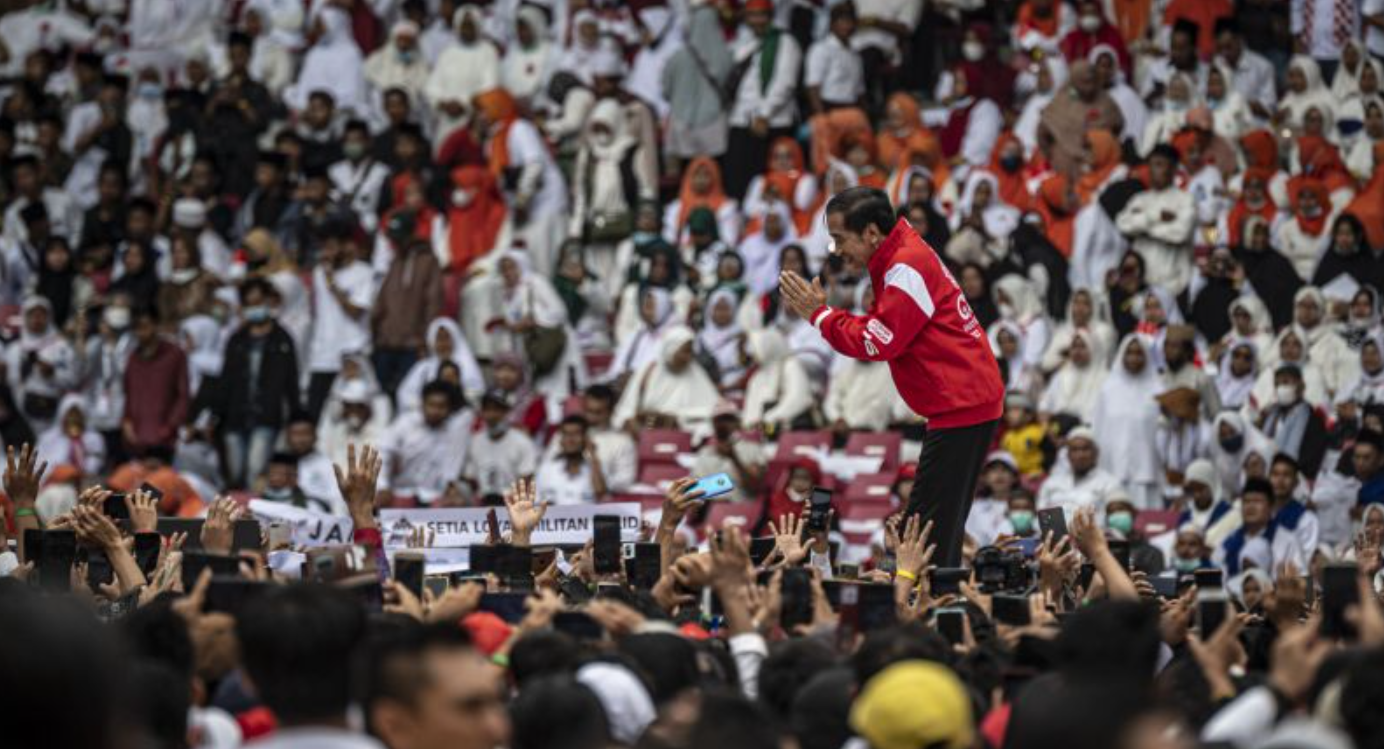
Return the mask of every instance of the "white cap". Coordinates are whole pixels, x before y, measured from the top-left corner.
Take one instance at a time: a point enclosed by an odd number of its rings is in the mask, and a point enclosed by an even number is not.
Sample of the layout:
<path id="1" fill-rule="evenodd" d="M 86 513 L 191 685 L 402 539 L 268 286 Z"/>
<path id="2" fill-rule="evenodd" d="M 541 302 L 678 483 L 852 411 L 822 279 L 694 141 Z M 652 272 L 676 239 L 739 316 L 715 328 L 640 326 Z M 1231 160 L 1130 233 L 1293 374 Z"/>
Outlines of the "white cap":
<path id="1" fill-rule="evenodd" d="M 1070 430 L 1066 436 L 1066 441 L 1069 442 L 1076 439 L 1084 439 L 1096 443 L 1096 438 L 1094 432 L 1089 426 L 1081 425 Z"/>
<path id="2" fill-rule="evenodd" d="M 610 50 L 601 50 L 590 61 L 590 75 L 597 77 L 622 77 L 624 73 L 624 62 L 616 53 Z"/>
<path id="3" fill-rule="evenodd" d="M 340 400 L 344 403 L 361 404 L 370 404 L 371 400 L 371 394 L 369 386 L 364 382 L 358 379 L 348 380 L 339 391 Z"/>
<path id="4" fill-rule="evenodd" d="M 181 198 L 174 202 L 172 213 L 173 223 L 180 228 L 195 229 L 202 228 L 206 222 L 206 208 L 203 202 L 194 198 Z"/>

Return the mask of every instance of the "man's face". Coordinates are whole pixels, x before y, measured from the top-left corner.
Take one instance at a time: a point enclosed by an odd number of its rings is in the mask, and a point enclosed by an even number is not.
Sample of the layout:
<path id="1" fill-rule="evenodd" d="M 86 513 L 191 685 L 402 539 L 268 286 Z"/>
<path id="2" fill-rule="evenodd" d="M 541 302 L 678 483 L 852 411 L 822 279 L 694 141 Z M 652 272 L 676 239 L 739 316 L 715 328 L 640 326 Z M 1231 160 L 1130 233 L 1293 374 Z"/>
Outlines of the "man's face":
<path id="1" fill-rule="evenodd" d="M 1181 340 L 1166 339 L 1164 345 L 1164 350 L 1166 362 L 1175 369 L 1178 368 L 1187 362 L 1188 358 L 1187 345 Z"/>
<path id="2" fill-rule="evenodd" d="M 1196 65 L 1196 53 L 1195 38 L 1189 33 L 1175 31 L 1172 35 L 1169 47 L 1170 57 L 1174 65 L 1180 69 L 1190 69 Z"/>
<path id="3" fill-rule="evenodd" d="M 833 252 L 866 267 L 875 250 L 885 237 L 873 224 L 867 225 L 862 233 L 852 232 L 845 226 L 843 213 L 829 213 L 827 217 L 828 230 L 836 249 Z"/>
<path id="4" fill-rule="evenodd" d="M 769 29 L 772 19 L 770 14 L 763 11 L 753 11 L 745 14 L 745 21 L 748 27 L 758 36 L 763 36 Z"/>
<path id="5" fill-rule="evenodd" d="M 314 450 L 316 437 L 314 426 L 308 422 L 295 422 L 288 427 L 286 438 L 287 446 L 290 452 L 300 457 L 309 454 Z"/>
<path id="6" fill-rule="evenodd" d="M 725 415 L 717 417 L 713 421 L 713 428 L 717 439 L 722 441 L 730 439 L 735 433 L 739 426 L 739 419 L 732 415 Z"/>
<path id="7" fill-rule="evenodd" d="M 1208 486 L 1198 481 L 1190 481 L 1184 484 L 1186 493 L 1193 503 L 1199 509 L 1205 509 L 1211 506 L 1214 496 L 1211 487 Z"/>
<path id="8" fill-rule="evenodd" d="M 487 661 L 471 650 L 439 650 L 427 652 L 423 658 L 428 682 L 418 692 L 416 705 L 408 707 L 392 704 L 381 706 L 375 716 L 381 737 L 391 749 L 493 749 L 507 744 L 510 733 L 510 722 L 503 695 L 503 684 Z"/>
<path id="9" fill-rule="evenodd" d="M 583 412 L 588 421 L 595 426 L 603 426 L 607 425 L 611 417 L 611 408 L 609 402 L 603 399 L 588 396 L 584 399 L 583 408 Z"/>
<path id="10" fill-rule="evenodd" d="M 1099 92 L 1099 83 L 1096 72 L 1090 65 L 1079 67 L 1073 71 L 1071 79 L 1073 87 L 1082 100 L 1089 101 Z"/>
<path id="11" fill-rule="evenodd" d="M 1356 444 L 1353 451 L 1353 461 L 1356 477 L 1363 481 L 1372 477 L 1379 469 L 1380 452 L 1375 446 L 1361 442 Z"/>
<path id="12" fill-rule="evenodd" d="M 503 423 L 508 415 L 508 410 L 501 406 L 490 403 L 482 404 L 481 412 L 482 420 L 489 426 L 494 427 Z"/>
<path id="13" fill-rule="evenodd" d="M 142 345 L 152 344 L 157 340 L 158 332 L 156 324 L 151 318 L 145 316 L 139 318 L 135 323 L 134 328 L 134 332 L 137 342 Z"/>
<path id="14" fill-rule="evenodd" d="M 1172 183 L 1173 165 L 1169 159 L 1163 156 L 1153 156 L 1148 162 L 1151 186 L 1157 190 L 1165 189 Z"/>
<path id="15" fill-rule="evenodd" d="M 33 334 L 41 334 L 47 331 L 50 321 L 50 314 L 47 308 L 40 306 L 35 306 L 28 311 L 24 316 L 25 326 L 28 331 Z"/>
<path id="16" fill-rule="evenodd" d="M 1205 551 L 1201 536 L 1196 533 L 1187 532 L 1177 534 L 1175 545 L 1176 556 L 1183 559 L 1201 559 L 1204 555 Z"/>
<path id="17" fill-rule="evenodd" d="M 1244 496 L 1241 501 L 1242 518 L 1245 524 L 1259 526 L 1267 523 L 1269 519 L 1270 504 L 1269 498 L 1260 493 L 1256 492 Z"/>
<path id="18" fill-rule="evenodd" d="M 267 468 L 265 476 L 267 486 L 272 489 L 291 489 L 296 485 L 297 481 L 296 469 L 290 465 L 279 463 L 271 463 Z"/>
<path id="19" fill-rule="evenodd" d="M 1239 38 L 1236 34 L 1227 31 L 1218 35 L 1216 41 L 1216 46 L 1218 54 L 1227 61 L 1233 62 L 1237 62 L 1241 51 L 1241 44 Z"/>
<path id="20" fill-rule="evenodd" d="M 407 97 L 397 92 L 386 95 L 384 102 L 384 107 L 386 115 L 390 123 L 397 125 L 407 121 L 409 113 L 409 103 Z"/>
<path id="21" fill-rule="evenodd" d="M 1092 469 L 1095 465 L 1098 453 L 1095 444 L 1090 439 L 1079 438 L 1068 442 L 1068 458 L 1074 472 L 1082 474 Z"/>
<path id="22" fill-rule="evenodd" d="M 1275 497 L 1281 499 L 1291 496 L 1297 485 L 1297 473 L 1291 466 L 1282 462 L 1276 462 L 1270 466 L 1269 480 L 1273 488 Z"/>
<path id="23" fill-rule="evenodd" d="M 1295 304 L 1295 317 L 1298 324 L 1309 330 L 1313 329 L 1321 322 L 1322 310 L 1314 298 L 1304 297 Z"/>
<path id="24" fill-rule="evenodd" d="M 429 395 L 424 399 L 422 412 L 426 424 L 430 427 L 439 427 L 450 414 L 450 401 L 443 393 L 434 393 Z"/>
<path id="25" fill-rule="evenodd" d="M 562 455 L 572 457 L 580 457 L 585 447 L 586 436 L 585 431 L 579 424 L 569 423 L 561 426 L 559 438 L 559 450 Z"/>

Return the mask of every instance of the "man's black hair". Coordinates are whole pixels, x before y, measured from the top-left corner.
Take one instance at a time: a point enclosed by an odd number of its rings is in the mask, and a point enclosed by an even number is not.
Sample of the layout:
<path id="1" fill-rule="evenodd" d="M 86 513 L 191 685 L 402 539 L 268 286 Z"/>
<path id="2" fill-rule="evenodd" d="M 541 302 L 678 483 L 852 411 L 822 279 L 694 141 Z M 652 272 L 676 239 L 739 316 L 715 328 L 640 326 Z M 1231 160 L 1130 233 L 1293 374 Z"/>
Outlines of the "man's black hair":
<path id="1" fill-rule="evenodd" d="M 799 690 L 818 674 L 838 664 L 834 650 L 821 640 L 813 638 L 803 638 L 777 643 L 771 648 L 768 657 L 762 662 L 759 680 L 759 699 L 781 721 L 788 721 L 793 703 Z"/>
<path id="2" fill-rule="evenodd" d="M 303 409 L 294 409 L 289 415 L 286 424 L 291 425 L 302 423 L 306 423 L 315 426 L 317 422 L 310 413 Z"/>
<path id="3" fill-rule="evenodd" d="M 866 187 L 851 187 L 837 194 L 826 205 L 826 215 L 841 214 L 843 218 L 843 223 L 848 230 L 855 233 L 863 232 L 867 226 L 873 224 L 881 233 L 888 234 L 896 222 L 893 207 L 886 193 L 878 189 Z"/>
<path id="4" fill-rule="evenodd" d="M 951 662 L 951 647 L 941 635 L 934 630 L 917 623 L 911 623 L 875 630 L 867 635 L 851 659 L 851 664 L 855 674 L 857 684 L 862 687 L 874 676 L 897 662 L 907 660 L 924 660 L 949 666 Z"/>
<path id="5" fill-rule="evenodd" d="M 513 733 L 510 744 L 511 749 L 547 749 L 560 746 L 564 749 L 604 749 L 611 744 L 609 722 L 600 700 L 592 690 L 570 677 L 548 677 L 539 679 L 522 690 L 510 706 Z"/>
<path id="6" fill-rule="evenodd" d="M 126 210 L 127 214 L 138 212 L 144 212 L 151 215 L 156 215 L 158 211 L 158 206 L 150 199 L 141 195 L 130 200 Z"/>
<path id="7" fill-rule="evenodd" d="M 472 642 L 466 630 L 452 623 L 424 625 L 410 624 L 371 637 L 365 650 L 366 654 L 362 664 L 361 699 L 368 717 L 373 706 L 383 699 L 414 707 L 421 691 L 428 686 L 430 675 L 425 667 L 424 656 L 429 650 L 468 650 L 472 648 Z"/>
<path id="8" fill-rule="evenodd" d="M 28 153 L 14 155 L 10 160 L 10 164 L 11 170 L 22 168 L 31 168 L 37 170 L 39 167 L 39 161 L 36 155 Z"/>
<path id="9" fill-rule="evenodd" d="M 366 122 L 360 119 L 354 118 L 347 121 L 343 128 L 343 136 L 355 132 L 363 133 L 367 138 L 370 136 L 370 129 Z"/>
<path id="10" fill-rule="evenodd" d="M 40 222 L 49 220 L 48 212 L 44 203 L 36 201 L 29 204 L 20 209 L 19 214 L 22 223 L 27 226 L 31 226 Z"/>
<path id="11" fill-rule="evenodd" d="M 1216 20 L 1214 24 L 1214 32 L 1217 37 L 1227 33 L 1239 36 L 1240 32 L 1240 26 L 1236 20 L 1231 16 L 1224 16 Z"/>
<path id="12" fill-rule="evenodd" d="M 511 651 L 509 661 L 509 674 L 518 689 L 523 690 L 528 683 L 540 678 L 573 674 L 585 655 L 582 645 L 574 638 L 564 632 L 541 630 L 523 636 L 516 641 Z"/>
<path id="13" fill-rule="evenodd" d="M 192 702 L 190 679 L 165 663 L 157 660 L 137 659 L 127 666 L 124 674 L 126 683 L 121 692 L 123 712 L 127 720 L 137 726 L 143 746 L 160 749 L 177 749 L 187 745 L 188 717 Z"/>
<path id="14" fill-rule="evenodd" d="M 854 2 L 840 2 L 832 6 L 829 12 L 829 20 L 833 22 L 841 18 L 848 17 L 855 20 L 857 14 Z"/>
<path id="15" fill-rule="evenodd" d="M 574 413 L 563 418 L 560 425 L 565 426 L 570 424 L 579 426 L 584 431 L 588 429 L 590 425 L 586 417 L 580 414 Z"/>
<path id="16" fill-rule="evenodd" d="M 1176 148 L 1166 143 L 1161 143 L 1152 148 L 1147 160 L 1152 161 L 1154 158 L 1161 157 L 1169 160 L 1174 168 L 1180 163 L 1180 155 Z"/>
<path id="17" fill-rule="evenodd" d="M 1289 466 L 1293 470 L 1295 474 L 1301 471 L 1298 461 L 1286 453 L 1279 452 L 1275 454 L 1270 462 L 1270 467 L 1282 464 Z"/>
<path id="18" fill-rule="evenodd" d="M 703 694 L 699 719 L 692 727 L 688 745 L 698 747 L 716 747 L 720 749 L 777 749 L 781 746 L 779 722 L 772 719 L 763 706 L 729 690 L 714 690 Z"/>
<path id="19" fill-rule="evenodd" d="M 274 452 L 271 456 L 268 462 L 269 465 L 284 465 L 296 468 L 299 462 L 298 457 L 286 452 Z"/>
<path id="20" fill-rule="evenodd" d="M 335 107 L 336 101 L 334 96 L 328 91 L 322 89 L 318 89 L 310 93 L 308 97 L 309 102 L 320 99 L 325 101 L 330 106 Z"/>
<path id="21" fill-rule="evenodd" d="M 342 721 L 350 700 L 351 657 L 365 630 L 365 613 L 355 597 L 345 590 L 318 584 L 299 583 L 275 588 L 250 601 L 237 618 L 235 630 L 241 649 L 242 664 L 262 702 L 271 709 L 283 725 L 303 725 L 318 721 Z"/>
<path id="22" fill-rule="evenodd" d="M 250 47 L 254 44 L 252 37 L 243 31 L 235 30 L 228 35 L 227 42 L 228 46 L 237 46 Z"/>
<path id="23" fill-rule="evenodd" d="M 242 305 L 246 304 L 248 298 L 253 291 L 258 291 L 263 298 L 267 299 L 272 296 L 274 292 L 274 288 L 268 280 L 258 277 L 251 277 L 242 283 L 239 290 L 239 298 Z"/>
<path id="24" fill-rule="evenodd" d="M 608 385 L 598 383 L 588 387 L 585 391 L 586 396 L 592 398 L 611 404 L 615 402 L 616 397 L 614 389 Z"/>
<path id="25" fill-rule="evenodd" d="M 1373 429 L 1363 429 L 1356 435 L 1356 445 L 1365 444 L 1374 447 L 1377 451 L 1384 452 L 1384 435 Z"/>
<path id="26" fill-rule="evenodd" d="M 137 608 L 122 619 L 119 627 L 128 654 L 139 658 L 162 662 L 183 676 L 184 680 L 190 680 L 194 674 L 195 662 L 194 648 L 187 624 L 184 618 L 171 608 L 171 600 L 159 599 L 148 605 Z"/>
<path id="27" fill-rule="evenodd" d="M 1272 504 L 1274 494 L 1272 485 L 1267 479 L 1255 477 L 1247 479 L 1241 490 L 1240 495 L 1242 499 L 1252 493 L 1262 494 Z"/>
<path id="28" fill-rule="evenodd" d="M 458 390 L 455 384 L 441 379 L 435 379 L 425 384 L 420 395 L 424 401 L 430 396 L 440 394 L 446 396 L 450 401 L 454 400 Z"/>
<path id="29" fill-rule="evenodd" d="M 1281 364 L 1274 370 L 1274 377 L 1276 378 L 1281 375 L 1289 375 L 1299 382 L 1303 381 L 1301 368 L 1295 364 L 1290 362 Z"/>

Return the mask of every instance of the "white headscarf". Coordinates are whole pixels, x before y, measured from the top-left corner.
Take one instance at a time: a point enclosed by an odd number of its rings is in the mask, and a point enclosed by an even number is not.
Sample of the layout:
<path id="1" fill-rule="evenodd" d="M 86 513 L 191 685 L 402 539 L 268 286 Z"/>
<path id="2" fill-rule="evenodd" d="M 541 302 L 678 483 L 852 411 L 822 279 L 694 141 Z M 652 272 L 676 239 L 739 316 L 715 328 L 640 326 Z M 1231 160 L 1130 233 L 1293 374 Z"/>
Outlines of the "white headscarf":
<path id="1" fill-rule="evenodd" d="M 1272 456 L 1274 448 L 1272 441 L 1246 420 L 1239 411 L 1223 411 L 1216 416 L 1212 424 L 1210 451 L 1219 481 L 1219 495 L 1229 497 L 1236 496 L 1244 482 L 1244 462 L 1252 452 Z M 1222 425 L 1227 425 L 1235 434 L 1244 435 L 1244 441 L 1237 451 L 1228 451 L 1221 445 L 1220 432 Z"/>
<path id="2" fill-rule="evenodd" d="M 1218 365 L 1216 384 L 1223 408 L 1238 409 L 1249 403 L 1258 373 L 1258 349 L 1252 340 L 1237 337 L 1227 346 Z M 1248 373 L 1242 376 L 1237 376 L 1232 373 L 1231 360 L 1234 352 L 1241 348 L 1248 348 L 1255 362 Z"/>
<path id="3" fill-rule="evenodd" d="M 721 288 L 712 292 L 706 301 L 703 327 L 698 336 L 699 348 L 715 359 L 721 374 L 721 382 L 723 386 L 738 379 L 744 371 L 740 361 L 739 341 L 744 331 L 738 320 L 738 297 L 731 289 Z M 724 326 L 717 326 L 712 319 L 712 310 L 722 302 L 731 304 L 732 312 L 731 322 Z"/>
<path id="4" fill-rule="evenodd" d="M 542 9 L 529 4 L 523 4 L 516 14 L 514 38 L 515 42 L 507 48 L 501 64 L 501 83 L 516 99 L 529 100 L 539 95 L 544 91 L 556 65 L 558 54 L 549 40 L 548 20 Z M 518 43 L 517 26 L 521 23 L 529 27 L 533 32 L 535 39 L 533 46 L 526 49 Z"/>
<path id="5" fill-rule="evenodd" d="M 323 25 L 323 34 L 306 54 L 296 83 L 288 102 L 296 109 L 304 109 L 311 94 L 321 91 L 331 94 L 338 109 L 362 112 L 367 105 L 363 82 L 363 57 L 353 35 L 350 15 L 339 7 L 327 6 L 322 9 L 319 17 Z"/>
<path id="6" fill-rule="evenodd" d="M 1162 479 L 1162 467 L 1155 448 L 1160 412 L 1156 397 L 1163 389 L 1148 342 L 1138 335 L 1128 335 L 1121 343 L 1111 364 L 1110 371 L 1101 388 L 1092 417 L 1092 427 L 1100 447 L 1100 466 L 1127 483 L 1157 484 Z M 1138 373 L 1130 373 L 1122 363 L 1126 350 L 1137 343 L 1145 353 L 1145 367 Z"/>
<path id="7" fill-rule="evenodd" d="M 767 201 L 760 217 L 766 225 L 769 214 L 777 215 L 783 228 L 783 235 L 777 240 L 772 240 L 767 237 L 763 227 L 758 231 L 742 240 L 739 250 L 745 264 L 744 280 L 749 288 L 756 294 L 766 294 L 777 288 L 781 253 L 785 247 L 797 241 L 796 230 L 788 205 L 780 200 Z"/>
<path id="8" fill-rule="evenodd" d="M 1306 55 L 1294 55 L 1289 64 L 1289 70 L 1296 69 L 1302 72 L 1307 83 L 1305 90 L 1299 94 L 1285 88 L 1279 106 L 1287 115 L 1286 126 L 1295 129 L 1301 129 L 1306 112 L 1313 107 L 1318 107 L 1329 122 L 1332 118 L 1334 102 L 1329 91 L 1323 83 L 1319 67 L 1314 59 Z"/>
<path id="9" fill-rule="evenodd" d="M 705 421 L 720 398 L 720 392 L 702 367 L 693 360 L 682 372 L 673 372 L 668 365 L 680 349 L 695 340 L 695 333 L 684 325 L 677 325 L 664 332 L 657 360 L 649 362 L 630 379 L 617 407 L 615 422 L 621 424 L 646 410 L 656 410 L 661 413 L 677 415 L 682 425 Z"/>
<path id="10" fill-rule="evenodd" d="M 202 381 L 207 377 L 215 377 L 221 374 L 224 356 L 224 344 L 221 325 L 214 319 L 205 315 L 195 315 L 184 320 L 179 327 L 189 346 L 187 353 L 189 376 L 189 392 L 195 394 Z"/>
<path id="11" fill-rule="evenodd" d="M 1106 366 L 1106 354 L 1096 335 L 1084 330 L 1076 330 L 1071 333 L 1067 343 L 1067 348 L 1078 338 L 1085 342 L 1091 353 L 1090 361 L 1084 366 L 1079 366 L 1069 359 L 1056 370 L 1041 399 L 1039 410 L 1046 413 L 1066 413 L 1078 416 L 1083 423 L 1089 421 L 1102 386 L 1108 374 Z"/>
<path id="12" fill-rule="evenodd" d="M 1000 197 L 998 180 L 991 172 L 983 170 L 973 170 L 968 177 L 958 207 L 957 215 L 969 217 L 972 213 L 975 193 L 981 182 L 990 186 L 990 197 L 987 206 L 983 209 L 982 218 L 986 232 L 990 239 L 1002 240 L 1008 238 L 1018 225 L 1021 215 L 1017 209 L 1003 202 Z"/>

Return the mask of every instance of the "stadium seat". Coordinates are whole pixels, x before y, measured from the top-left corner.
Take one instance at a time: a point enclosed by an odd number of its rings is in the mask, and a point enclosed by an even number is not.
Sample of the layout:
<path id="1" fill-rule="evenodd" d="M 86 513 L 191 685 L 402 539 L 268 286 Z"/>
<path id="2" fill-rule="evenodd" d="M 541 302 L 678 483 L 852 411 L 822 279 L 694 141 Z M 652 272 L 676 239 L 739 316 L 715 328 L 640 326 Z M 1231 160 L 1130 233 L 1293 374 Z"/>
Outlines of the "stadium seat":
<path id="1" fill-rule="evenodd" d="M 889 499 L 897 473 L 893 470 L 878 473 L 858 475 L 845 486 L 843 497 L 843 501 L 848 504 L 876 501 L 883 499 Z"/>
<path id="2" fill-rule="evenodd" d="M 895 509 L 892 501 L 886 498 L 881 500 L 867 500 L 850 503 L 838 503 L 837 508 L 841 515 L 842 520 L 856 521 L 887 518 Z"/>
<path id="3" fill-rule="evenodd" d="M 584 358 L 588 374 L 588 376 L 594 379 L 598 378 L 608 370 L 614 357 L 614 351 L 603 350 L 601 351 L 589 351 L 584 353 Z"/>
<path id="4" fill-rule="evenodd" d="M 641 466 L 652 463 L 675 464 L 678 455 L 691 452 L 691 438 L 689 434 L 678 430 L 658 429 L 650 429 L 639 432 L 638 459 Z"/>
<path id="5" fill-rule="evenodd" d="M 845 446 L 845 454 L 854 456 L 882 457 L 881 471 L 893 471 L 898 469 L 902 439 L 901 435 L 895 432 L 857 432 L 851 434 Z"/>
<path id="6" fill-rule="evenodd" d="M 655 462 L 654 463 L 642 464 L 639 471 L 638 483 L 658 487 L 659 491 L 665 490 L 668 483 L 688 475 L 686 470 L 675 463 Z"/>
<path id="7" fill-rule="evenodd" d="M 1147 538 L 1153 537 L 1176 529 L 1180 512 L 1169 510 L 1159 510 L 1157 511 L 1140 511 L 1135 520 L 1135 530 Z"/>
<path id="8" fill-rule="evenodd" d="M 727 518 L 739 518 L 746 529 L 750 528 L 758 518 L 760 513 L 760 507 L 758 503 L 752 502 L 710 502 L 712 506 L 708 518 L 708 528 L 720 529 Z"/>
<path id="9" fill-rule="evenodd" d="M 815 431 L 796 431 L 783 433 L 778 439 L 775 459 L 788 462 L 800 456 L 809 458 L 817 450 L 830 450 L 832 443 L 832 436 L 831 432 L 823 430 Z"/>

